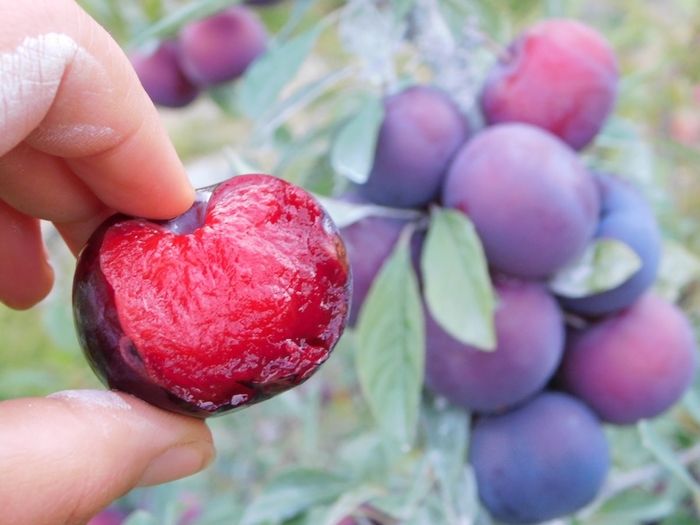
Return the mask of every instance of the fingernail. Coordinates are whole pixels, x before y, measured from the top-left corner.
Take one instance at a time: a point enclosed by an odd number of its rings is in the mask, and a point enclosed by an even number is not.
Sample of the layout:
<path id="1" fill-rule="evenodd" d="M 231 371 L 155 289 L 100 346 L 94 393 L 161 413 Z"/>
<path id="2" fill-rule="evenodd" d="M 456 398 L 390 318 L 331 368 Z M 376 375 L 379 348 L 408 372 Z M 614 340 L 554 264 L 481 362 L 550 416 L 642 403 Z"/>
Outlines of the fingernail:
<path id="1" fill-rule="evenodd" d="M 161 484 L 183 478 L 194 474 L 204 469 L 214 460 L 215 454 L 213 446 L 206 442 L 196 442 L 173 447 L 154 459 L 147 468 L 136 486 L 143 487 Z"/>

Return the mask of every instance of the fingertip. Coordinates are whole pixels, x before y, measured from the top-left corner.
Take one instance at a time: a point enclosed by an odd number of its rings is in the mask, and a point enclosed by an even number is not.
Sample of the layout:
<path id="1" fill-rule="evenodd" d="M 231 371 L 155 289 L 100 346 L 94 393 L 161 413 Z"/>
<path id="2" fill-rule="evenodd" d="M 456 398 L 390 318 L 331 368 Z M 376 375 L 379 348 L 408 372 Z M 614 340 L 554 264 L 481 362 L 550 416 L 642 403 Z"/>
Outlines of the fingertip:
<path id="1" fill-rule="evenodd" d="M 53 287 L 55 277 L 53 268 L 48 261 L 46 248 L 43 242 L 39 221 L 21 213 L 0 200 L 0 302 L 15 310 L 26 310 L 45 298 Z"/>
<path id="2" fill-rule="evenodd" d="M 74 390 L 55 393 L 45 398 L 18 399 L 0 403 L 0 463 L 4 473 L 0 480 L 0 505 L 12 523 L 84 523 L 112 502 L 136 487 L 168 482 L 199 472 L 213 461 L 215 454 L 211 432 L 202 420 L 164 411 L 127 394 L 98 390 Z M 32 506 L 26 505 L 26 501 L 36 501 Z M 43 496 L 37 501 L 36 494 Z"/>

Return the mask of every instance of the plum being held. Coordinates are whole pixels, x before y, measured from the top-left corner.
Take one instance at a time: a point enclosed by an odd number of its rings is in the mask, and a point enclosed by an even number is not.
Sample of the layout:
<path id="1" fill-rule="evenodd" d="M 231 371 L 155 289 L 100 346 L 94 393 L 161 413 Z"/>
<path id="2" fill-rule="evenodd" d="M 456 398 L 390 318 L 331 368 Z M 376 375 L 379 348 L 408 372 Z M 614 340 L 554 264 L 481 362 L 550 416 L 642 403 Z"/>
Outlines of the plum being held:
<path id="1" fill-rule="evenodd" d="M 108 387 L 128 392 L 162 408 L 203 418 L 259 402 L 304 382 L 328 357 L 346 325 L 350 289 L 350 273 L 345 248 L 330 217 L 309 193 L 280 179 L 265 175 L 244 175 L 198 191 L 196 202 L 188 212 L 170 221 L 154 221 L 118 215 L 108 220 L 95 232 L 79 256 L 73 290 L 73 309 L 81 346 L 96 373 Z"/>

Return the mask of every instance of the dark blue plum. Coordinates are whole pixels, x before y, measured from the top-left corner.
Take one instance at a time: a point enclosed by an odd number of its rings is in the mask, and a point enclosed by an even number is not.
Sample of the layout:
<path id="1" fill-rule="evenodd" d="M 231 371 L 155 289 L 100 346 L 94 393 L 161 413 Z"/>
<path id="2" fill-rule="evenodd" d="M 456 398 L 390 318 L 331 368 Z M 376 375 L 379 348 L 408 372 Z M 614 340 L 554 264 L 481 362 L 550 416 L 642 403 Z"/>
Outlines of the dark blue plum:
<path id="1" fill-rule="evenodd" d="M 394 207 L 413 208 L 424 207 L 438 197 L 445 172 L 454 154 L 469 136 L 466 118 L 445 92 L 431 86 L 415 86 L 387 98 L 385 102 L 385 117 L 380 129 L 372 170 L 366 183 L 360 186 L 359 191 L 366 198 L 378 204 Z"/>
<path id="2" fill-rule="evenodd" d="M 509 123 L 487 127 L 466 143 L 457 154 L 448 171 L 442 194 L 442 202 L 447 207 L 458 209 L 470 217 L 482 241 L 487 258 L 492 267 L 506 273 L 522 277 L 542 278 L 554 273 L 582 253 L 595 234 L 600 214 L 600 195 L 593 176 L 587 171 L 576 152 L 552 134 L 529 124 Z"/>
<path id="3" fill-rule="evenodd" d="M 495 518 L 510 524 L 523 524 L 538 523 L 571 514 L 586 505 L 595 497 L 606 478 L 610 465 L 608 444 L 599 419 L 584 403 L 564 393 L 545 392 L 515 410 L 499 415 L 482 417 L 475 423 L 469 453 L 470 461 L 475 471 L 480 499 Z"/>
<path id="4" fill-rule="evenodd" d="M 495 315 L 497 347 L 493 352 L 486 352 L 459 342 L 443 330 L 426 311 L 426 384 L 434 392 L 442 395 L 456 405 L 476 412 L 492 412 L 517 405 L 538 393 L 547 383 L 556 371 L 563 353 L 565 336 L 563 318 L 557 302 L 542 283 L 500 276 L 496 276 L 493 280 L 498 300 L 498 308 Z"/>
<path id="5" fill-rule="evenodd" d="M 199 88 L 192 84 L 185 76 L 179 66 L 179 58 L 180 48 L 176 41 L 168 40 L 159 43 L 156 48 L 150 51 L 136 50 L 128 56 L 140 80 L 142 85 L 154 104 L 166 107 L 180 108 L 187 105 L 194 101 L 200 92 Z"/>
<path id="6" fill-rule="evenodd" d="M 642 267 L 622 284 L 608 291 L 579 298 L 568 298 L 560 297 L 560 302 L 565 309 L 573 313 L 593 317 L 608 314 L 629 306 L 651 287 L 657 275 L 661 254 L 661 234 L 652 210 L 645 198 L 632 184 L 619 178 L 605 174 L 595 174 L 601 193 L 601 217 L 595 237 L 616 239 L 623 242 L 633 249 L 642 261 Z"/>

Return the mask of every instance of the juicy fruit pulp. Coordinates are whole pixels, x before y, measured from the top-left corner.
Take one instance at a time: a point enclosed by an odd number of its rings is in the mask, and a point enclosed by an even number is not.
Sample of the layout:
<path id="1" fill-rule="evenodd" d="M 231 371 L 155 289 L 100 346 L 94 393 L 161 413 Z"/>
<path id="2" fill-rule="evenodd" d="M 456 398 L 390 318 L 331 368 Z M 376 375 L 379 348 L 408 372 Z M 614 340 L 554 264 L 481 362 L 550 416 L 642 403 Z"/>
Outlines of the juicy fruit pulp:
<path id="1" fill-rule="evenodd" d="M 303 382 L 324 362 L 343 331 L 348 311 L 350 276 L 344 246 L 329 216 L 307 192 L 279 179 L 264 175 L 245 175 L 199 191 L 197 200 L 189 211 L 172 221 L 158 222 L 119 216 L 108 221 L 94 234 L 79 257 L 74 286 L 74 313 L 83 351 L 97 373 L 109 387 L 127 391 L 163 408 L 204 417 L 261 401 Z"/>

